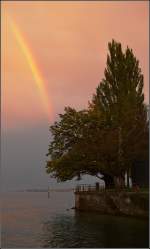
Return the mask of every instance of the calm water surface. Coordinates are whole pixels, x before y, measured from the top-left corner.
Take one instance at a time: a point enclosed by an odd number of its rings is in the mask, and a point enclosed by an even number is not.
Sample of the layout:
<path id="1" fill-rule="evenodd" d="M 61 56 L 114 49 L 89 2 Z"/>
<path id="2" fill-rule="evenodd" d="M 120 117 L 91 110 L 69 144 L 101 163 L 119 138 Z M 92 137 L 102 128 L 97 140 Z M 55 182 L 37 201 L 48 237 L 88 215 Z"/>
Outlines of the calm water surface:
<path id="1" fill-rule="evenodd" d="M 11 193 L 3 195 L 2 210 L 2 248 L 29 248 L 46 247 L 69 248 L 83 248 L 87 247 L 100 248 L 115 248 L 119 247 L 125 248 L 129 247 L 130 248 L 148 248 L 148 221 L 132 218 L 109 216 L 90 213 L 79 213 L 71 209 L 74 205 L 74 194 L 71 192 L 53 192 L 48 200 L 47 193 Z"/>

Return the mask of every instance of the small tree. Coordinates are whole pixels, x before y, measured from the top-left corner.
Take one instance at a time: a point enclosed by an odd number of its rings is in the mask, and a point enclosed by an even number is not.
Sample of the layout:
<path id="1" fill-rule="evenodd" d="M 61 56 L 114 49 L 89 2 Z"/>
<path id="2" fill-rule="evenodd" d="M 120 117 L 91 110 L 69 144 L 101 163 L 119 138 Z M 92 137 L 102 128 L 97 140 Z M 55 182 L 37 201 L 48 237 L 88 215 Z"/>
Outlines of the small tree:
<path id="1" fill-rule="evenodd" d="M 82 111 L 77 112 L 76 110 L 69 107 L 65 109 L 64 114 L 59 115 L 60 117 L 59 121 L 55 122 L 50 128 L 52 136 L 52 140 L 49 146 L 49 151 L 47 155 L 51 157 L 51 160 L 48 161 L 46 166 L 47 172 L 60 181 L 64 181 L 69 180 L 75 177 L 78 179 L 85 174 L 89 174 L 97 177 L 104 180 L 106 186 L 112 185 L 113 173 L 114 168 L 109 166 L 114 164 L 116 160 L 116 145 L 117 141 L 116 137 L 117 133 L 113 130 L 112 132 L 109 127 L 105 127 L 103 123 L 98 120 L 96 115 L 92 112 Z M 110 138 L 114 142 L 110 143 Z"/>

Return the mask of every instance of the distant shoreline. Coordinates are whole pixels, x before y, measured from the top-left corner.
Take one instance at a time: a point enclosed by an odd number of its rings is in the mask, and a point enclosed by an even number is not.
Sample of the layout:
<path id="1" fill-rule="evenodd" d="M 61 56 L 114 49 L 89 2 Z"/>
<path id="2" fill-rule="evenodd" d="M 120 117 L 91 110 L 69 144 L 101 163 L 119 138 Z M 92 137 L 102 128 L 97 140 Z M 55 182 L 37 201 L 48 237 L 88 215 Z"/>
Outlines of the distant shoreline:
<path id="1" fill-rule="evenodd" d="M 74 191 L 74 188 L 69 188 L 71 189 L 51 189 L 47 190 L 49 189 L 45 189 L 41 190 L 43 189 L 40 190 L 36 189 L 38 190 L 34 189 L 19 190 L 10 190 L 4 192 L 27 192 L 25 193 L 29 192 L 27 193 L 32 192 L 47 192 L 45 193 L 50 192 L 48 193 L 55 192 L 70 192 Z"/>

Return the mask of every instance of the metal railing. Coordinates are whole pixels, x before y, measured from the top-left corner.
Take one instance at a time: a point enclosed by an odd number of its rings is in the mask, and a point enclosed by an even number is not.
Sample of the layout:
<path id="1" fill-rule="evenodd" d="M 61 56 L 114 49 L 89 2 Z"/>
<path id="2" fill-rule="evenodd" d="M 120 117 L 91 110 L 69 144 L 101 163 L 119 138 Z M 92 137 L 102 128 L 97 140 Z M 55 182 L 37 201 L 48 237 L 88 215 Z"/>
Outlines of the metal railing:
<path id="1" fill-rule="evenodd" d="M 105 191 L 105 187 L 101 185 L 97 184 L 95 185 L 81 184 L 79 185 L 77 185 L 75 189 L 75 192 L 96 192 Z"/>

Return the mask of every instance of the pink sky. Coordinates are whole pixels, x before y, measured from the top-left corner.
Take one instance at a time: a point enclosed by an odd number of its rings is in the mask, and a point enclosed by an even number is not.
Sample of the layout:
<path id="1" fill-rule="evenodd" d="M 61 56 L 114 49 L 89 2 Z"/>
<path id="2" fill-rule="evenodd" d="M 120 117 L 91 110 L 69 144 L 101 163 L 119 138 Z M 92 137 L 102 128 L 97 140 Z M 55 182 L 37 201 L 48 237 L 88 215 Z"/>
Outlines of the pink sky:
<path id="1" fill-rule="evenodd" d="M 79 109 L 87 107 L 87 104 L 103 76 L 104 69 L 106 64 L 107 46 L 108 42 L 113 38 L 117 41 L 121 42 L 124 49 L 127 45 L 132 48 L 136 56 L 139 60 L 144 76 L 144 91 L 147 103 L 148 101 L 148 83 L 149 79 L 148 64 L 149 45 L 148 22 L 148 1 L 124 1 L 118 2 L 112 1 L 108 2 L 50 2 L 46 1 L 36 2 L 14 2 L 4 1 L 2 4 L 2 116 L 5 127 L 9 129 L 16 128 L 22 125 L 30 126 L 47 120 L 34 80 L 33 76 L 27 63 L 6 20 L 7 14 L 14 19 L 27 41 L 42 74 L 53 111 L 51 123 L 56 119 L 58 113 L 62 112 L 65 106 L 71 106 Z"/>

